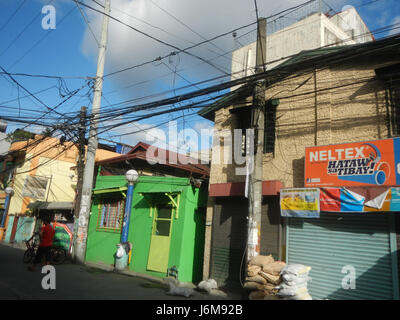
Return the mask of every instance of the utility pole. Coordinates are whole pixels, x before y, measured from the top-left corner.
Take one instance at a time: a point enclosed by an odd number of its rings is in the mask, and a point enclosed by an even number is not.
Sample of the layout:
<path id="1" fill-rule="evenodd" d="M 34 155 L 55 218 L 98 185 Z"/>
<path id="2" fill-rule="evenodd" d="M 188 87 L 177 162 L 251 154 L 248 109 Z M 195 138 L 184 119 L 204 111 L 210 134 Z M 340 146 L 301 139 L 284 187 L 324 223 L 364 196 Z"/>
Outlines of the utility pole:
<path id="1" fill-rule="evenodd" d="M 77 236 L 78 229 L 79 213 L 80 208 L 82 191 L 83 179 L 84 168 L 85 146 L 86 119 L 87 112 L 87 108 L 82 105 L 79 118 L 80 118 L 78 130 L 78 151 L 77 170 L 78 174 L 77 179 L 77 183 L 75 196 L 74 213 L 74 220 L 73 241 L 74 247 L 75 245 Z M 73 254 L 73 260 L 75 260 L 75 246 L 72 254 Z"/>
<path id="2" fill-rule="evenodd" d="M 74 258 L 75 262 L 83 264 L 85 260 L 88 223 L 91 206 L 91 197 L 93 184 L 95 157 L 98 144 L 97 133 L 99 115 L 101 102 L 104 68 L 106 48 L 110 7 L 110 0 L 105 0 L 103 23 L 98 57 L 96 78 L 94 84 L 94 91 L 92 107 L 92 116 L 89 134 L 86 162 L 84 170 L 82 190 L 81 195 L 77 233 L 74 245 Z"/>
<path id="3" fill-rule="evenodd" d="M 250 173 L 250 187 L 248 233 L 247 259 L 250 260 L 251 258 L 260 254 L 260 241 L 261 225 L 262 203 L 262 186 L 263 164 L 264 135 L 265 99 L 265 95 L 266 85 L 264 79 L 257 81 L 254 91 L 253 100 L 252 126 L 255 130 L 255 135 L 256 141 L 255 146 L 254 167 L 254 171 Z M 266 59 L 266 18 L 259 18 L 257 24 L 258 28 L 257 35 L 256 58 L 256 74 L 263 72 Z"/>
<path id="4" fill-rule="evenodd" d="M 85 142 L 86 122 L 87 108 L 84 106 L 82 106 L 80 112 L 80 119 L 78 131 L 78 154 L 77 169 L 78 173 L 77 182 L 75 202 L 74 211 L 74 216 L 77 222 L 79 218 L 79 212 L 81 200 L 83 180 L 84 167 L 85 147 Z"/>

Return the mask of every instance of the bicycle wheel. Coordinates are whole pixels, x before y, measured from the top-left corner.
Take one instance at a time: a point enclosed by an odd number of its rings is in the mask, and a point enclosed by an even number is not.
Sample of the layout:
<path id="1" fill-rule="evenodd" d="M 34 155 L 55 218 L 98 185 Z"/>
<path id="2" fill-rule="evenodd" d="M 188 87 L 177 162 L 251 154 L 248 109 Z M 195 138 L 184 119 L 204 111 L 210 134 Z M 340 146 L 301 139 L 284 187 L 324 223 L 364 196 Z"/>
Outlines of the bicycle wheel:
<path id="1" fill-rule="evenodd" d="M 66 253 L 64 249 L 60 248 L 52 248 L 50 252 L 51 254 L 51 263 L 56 264 L 60 264 L 64 262 L 66 257 Z"/>
<path id="2" fill-rule="evenodd" d="M 35 254 L 35 253 L 34 249 L 27 249 L 24 254 L 23 258 L 23 262 L 25 263 L 29 263 L 34 258 Z"/>

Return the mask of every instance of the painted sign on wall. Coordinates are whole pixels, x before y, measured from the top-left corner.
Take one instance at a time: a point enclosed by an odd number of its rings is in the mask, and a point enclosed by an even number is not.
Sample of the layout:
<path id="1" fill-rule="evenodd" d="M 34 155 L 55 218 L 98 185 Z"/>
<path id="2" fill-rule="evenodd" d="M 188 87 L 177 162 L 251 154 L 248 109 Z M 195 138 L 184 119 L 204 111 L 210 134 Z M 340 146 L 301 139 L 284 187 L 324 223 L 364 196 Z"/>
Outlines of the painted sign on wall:
<path id="1" fill-rule="evenodd" d="M 312 147 L 305 148 L 305 187 L 348 186 L 366 186 L 381 185 L 392 186 L 400 184 L 400 138 L 389 139 L 352 143 Z"/>

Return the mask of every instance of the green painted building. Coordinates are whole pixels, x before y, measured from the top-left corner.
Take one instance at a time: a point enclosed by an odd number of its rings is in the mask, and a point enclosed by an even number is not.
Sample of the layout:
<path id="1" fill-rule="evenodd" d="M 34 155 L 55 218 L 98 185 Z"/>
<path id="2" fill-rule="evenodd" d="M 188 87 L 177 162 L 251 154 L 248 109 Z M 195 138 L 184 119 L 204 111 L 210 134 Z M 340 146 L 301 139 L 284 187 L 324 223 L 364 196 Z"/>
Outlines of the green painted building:
<path id="1" fill-rule="evenodd" d="M 131 211 L 128 240 L 133 245 L 130 262 L 128 268 L 132 271 L 159 277 L 167 277 L 168 269 L 175 266 L 178 271 L 178 279 L 183 282 L 198 282 L 202 280 L 203 258 L 205 227 L 205 216 L 207 201 L 207 184 L 203 183 L 200 187 L 195 187 L 188 178 L 147 176 L 140 176 L 134 189 Z M 125 176 L 97 176 L 96 187 L 93 192 L 92 207 L 89 225 L 86 256 L 86 261 L 108 265 L 113 265 L 115 261 L 116 245 L 120 242 L 125 203 L 127 184 Z"/>

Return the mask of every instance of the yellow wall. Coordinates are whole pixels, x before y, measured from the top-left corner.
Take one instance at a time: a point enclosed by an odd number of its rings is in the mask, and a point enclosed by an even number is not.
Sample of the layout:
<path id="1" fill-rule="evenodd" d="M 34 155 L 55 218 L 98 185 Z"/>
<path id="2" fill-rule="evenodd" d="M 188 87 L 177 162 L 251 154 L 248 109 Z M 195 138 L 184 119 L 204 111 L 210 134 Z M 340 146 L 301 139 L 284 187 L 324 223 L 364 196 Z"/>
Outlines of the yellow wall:
<path id="1" fill-rule="evenodd" d="M 10 148 L 10 151 L 26 151 L 25 161 L 16 171 L 13 182 L 14 195 L 12 196 L 8 213 L 12 215 L 24 214 L 30 202 L 39 201 L 59 202 L 64 201 L 73 201 L 75 196 L 76 172 L 70 169 L 76 165 L 76 161 L 78 157 L 78 148 L 67 141 L 62 146 L 57 138 L 45 138 L 43 141 L 41 136 L 37 135 L 34 140 L 13 143 Z M 43 176 L 49 178 L 46 193 L 44 199 L 32 199 L 28 197 L 23 197 L 22 192 L 25 180 L 28 175 L 35 176 Z M 96 154 L 96 161 L 102 160 L 120 155 L 120 154 L 104 150 L 98 150 Z M 40 143 L 34 143 L 35 141 Z"/>

